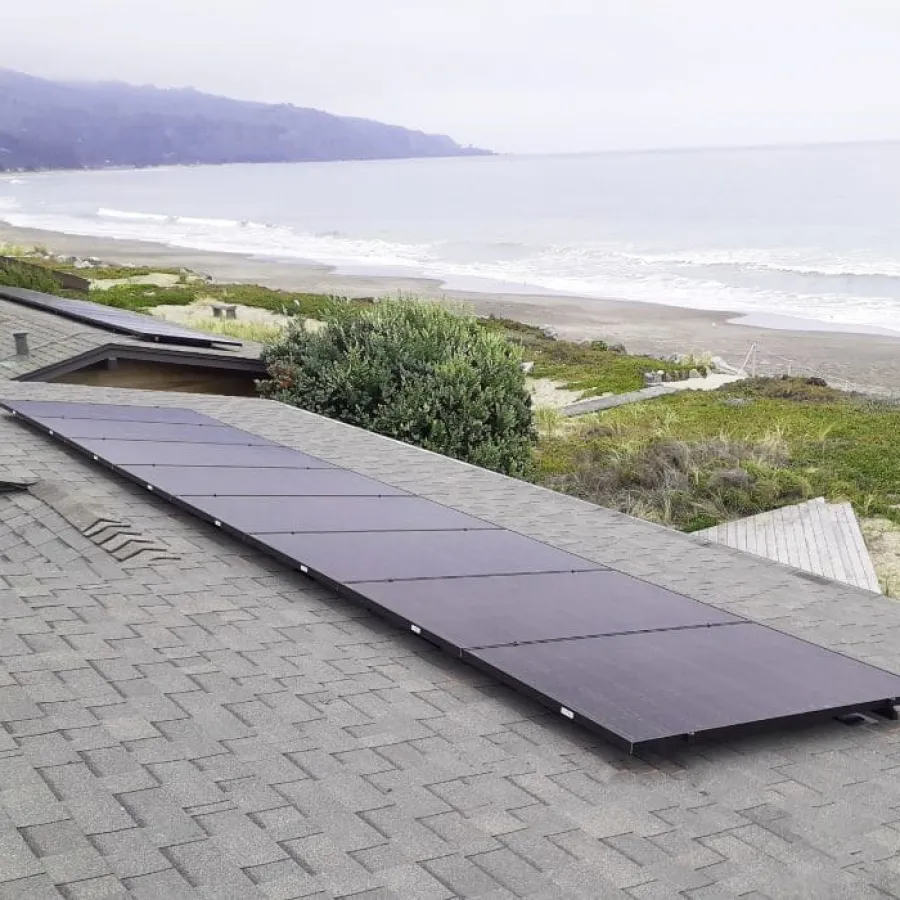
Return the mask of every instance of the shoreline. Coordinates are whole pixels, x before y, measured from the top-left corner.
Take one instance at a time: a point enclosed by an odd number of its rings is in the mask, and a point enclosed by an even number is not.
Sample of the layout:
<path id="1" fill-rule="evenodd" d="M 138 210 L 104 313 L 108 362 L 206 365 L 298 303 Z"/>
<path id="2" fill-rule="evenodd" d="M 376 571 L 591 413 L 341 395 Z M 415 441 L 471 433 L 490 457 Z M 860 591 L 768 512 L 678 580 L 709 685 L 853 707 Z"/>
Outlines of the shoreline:
<path id="1" fill-rule="evenodd" d="M 761 374 L 787 373 L 822 376 L 839 387 L 851 387 L 875 393 L 900 393 L 900 335 L 835 330 L 771 328 L 740 322 L 740 312 L 699 310 L 655 303 L 547 294 L 526 294 L 448 290 L 440 280 L 422 278 L 340 274 L 334 267 L 323 264 L 284 261 L 212 251 L 200 251 L 141 241 L 76 236 L 55 232 L 19 228 L 0 222 L 0 242 L 27 247 L 40 245 L 57 255 L 98 258 L 116 264 L 168 268 L 186 268 L 212 277 L 215 281 L 255 284 L 291 291 L 346 296 L 383 296 L 404 293 L 462 303 L 478 315 L 503 317 L 546 328 L 567 340 L 600 340 L 624 344 L 628 351 L 666 357 L 675 353 L 718 356 L 739 367 L 756 344 L 756 370 Z"/>

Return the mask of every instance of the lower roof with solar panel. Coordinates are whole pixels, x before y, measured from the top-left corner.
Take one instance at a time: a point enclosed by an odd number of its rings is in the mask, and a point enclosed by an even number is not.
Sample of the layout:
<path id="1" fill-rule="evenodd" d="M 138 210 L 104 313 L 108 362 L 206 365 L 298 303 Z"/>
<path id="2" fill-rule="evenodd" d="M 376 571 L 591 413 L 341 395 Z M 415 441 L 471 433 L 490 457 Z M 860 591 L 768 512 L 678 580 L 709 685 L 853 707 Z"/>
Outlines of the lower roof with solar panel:
<path id="1" fill-rule="evenodd" d="M 874 713 L 893 718 L 900 695 L 899 676 L 570 553 L 189 410 L 19 400 L 2 404 L 24 421 L 238 539 L 264 551 L 535 698 L 560 715 L 587 726 L 630 750 L 680 738 L 852 713 Z"/>
<path id="2" fill-rule="evenodd" d="M 66 298 L 30 290 L 0 285 L 0 298 L 11 302 L 100 328 L 114 333 L 128 335 L 142 341 L 166 344 L 201 347 L 212 347 L 218 345 L 228 347 L 241 347 L 241 342 L 224 336 L 208 334 L 179 326 L 154 317 L 84 300 Z"/>

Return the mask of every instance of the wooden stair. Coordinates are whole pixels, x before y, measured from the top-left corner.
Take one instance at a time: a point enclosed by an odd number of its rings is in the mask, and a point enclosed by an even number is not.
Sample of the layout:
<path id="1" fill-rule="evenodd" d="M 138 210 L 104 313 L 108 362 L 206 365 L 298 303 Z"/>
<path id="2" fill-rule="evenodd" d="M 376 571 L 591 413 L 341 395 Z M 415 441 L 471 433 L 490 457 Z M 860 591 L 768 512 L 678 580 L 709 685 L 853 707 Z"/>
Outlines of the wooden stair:
<path id="1" fill-rule="evenodd" d="M 829 504 L 822 497 L 817 499 L 724 524 L 695 533 L 700 538 L 773 560 L 806 572 L 881 594 L 881 587 L 855 514 L 850 503 Z"/>

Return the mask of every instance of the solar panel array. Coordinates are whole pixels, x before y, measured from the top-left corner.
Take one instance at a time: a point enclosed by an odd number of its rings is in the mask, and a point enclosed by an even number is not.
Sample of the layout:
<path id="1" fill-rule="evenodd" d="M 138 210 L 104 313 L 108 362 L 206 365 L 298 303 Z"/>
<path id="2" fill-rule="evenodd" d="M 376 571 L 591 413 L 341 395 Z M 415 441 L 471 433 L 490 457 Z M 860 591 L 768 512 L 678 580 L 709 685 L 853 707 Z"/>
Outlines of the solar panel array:
<path id="1" fill-rule="evenodd" d="M 181 327 L 150 316 L 87 301 L 72 299 L 24 289 L 0 286 L 0 298 L 29 307 L 95 326 L 109 331 L 134 337 L 141 340 L 169 344 L 203 347 L 211 347 L 215 345 L 241 346 L 241 342 L 230 338 L 206 334 Z"/>
<path id="2" fill-rule="evenodd" d="M 596 730 L 628 748 L 741 726 L 868 710 L 892 717 L 900 694 L 900 677 L 632 577 L 298 451 L 292 450 L 189 410 L 27 401 L 2 404 L 26 421 L 214 525 L 332 587 L 535 698 L 563 716 Z"/>

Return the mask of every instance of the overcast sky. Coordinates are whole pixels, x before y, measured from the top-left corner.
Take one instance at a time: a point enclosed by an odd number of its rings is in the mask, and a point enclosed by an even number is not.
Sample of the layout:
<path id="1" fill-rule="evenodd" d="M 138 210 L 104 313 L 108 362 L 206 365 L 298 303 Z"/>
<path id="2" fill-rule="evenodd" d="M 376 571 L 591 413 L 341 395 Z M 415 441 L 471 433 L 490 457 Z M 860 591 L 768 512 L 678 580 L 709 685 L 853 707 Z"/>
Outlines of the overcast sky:
<path id="1" fill-rule="evenodd" d="M 0 65 L 47 77 L 105 79 L 195 88 L 242 98 L 293 103 L 450 134 L 459 141 L 517 153 L 900 138 L 900 0 L 335 0 L 27 0 L 4 7 L 0 35 Z"/>

